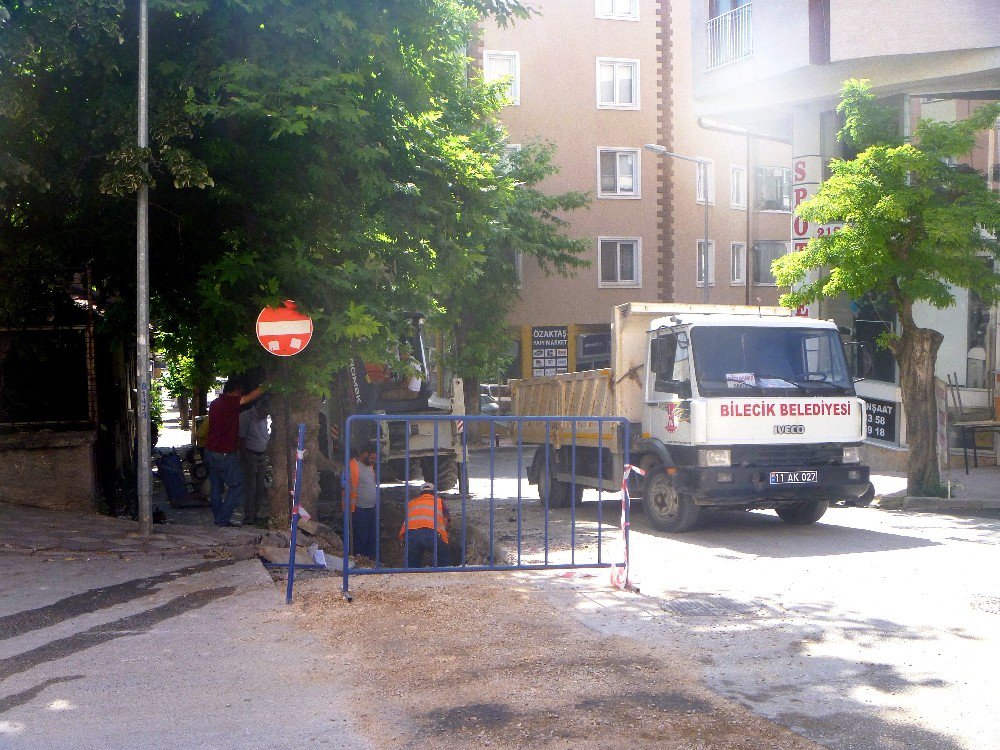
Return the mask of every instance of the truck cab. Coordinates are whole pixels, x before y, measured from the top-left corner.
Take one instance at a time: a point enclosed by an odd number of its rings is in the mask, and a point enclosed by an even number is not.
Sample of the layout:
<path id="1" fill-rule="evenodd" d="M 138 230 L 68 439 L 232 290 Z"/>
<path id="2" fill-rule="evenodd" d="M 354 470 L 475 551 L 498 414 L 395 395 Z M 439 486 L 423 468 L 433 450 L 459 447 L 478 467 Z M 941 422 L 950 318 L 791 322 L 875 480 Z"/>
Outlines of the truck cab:
<path id="1" fill-rule="evenodd" d="M 869 470 L 859 462 L 864 430 L 864 404 L 856 395 L 839 332 L 834 323 L 807 318 L 716 314 L 679 314 L 652 320 L 647 335 L 647 369 L 639 451 L 645 454 L 648 474 L 643 493 L 646 514 L 658 529 L 682 532 L 695 524 L 702 508 L 772 508 L 788 523 L 812 523 L 822 516 L 831 501 L 854 501 L 868 491 Z"/>

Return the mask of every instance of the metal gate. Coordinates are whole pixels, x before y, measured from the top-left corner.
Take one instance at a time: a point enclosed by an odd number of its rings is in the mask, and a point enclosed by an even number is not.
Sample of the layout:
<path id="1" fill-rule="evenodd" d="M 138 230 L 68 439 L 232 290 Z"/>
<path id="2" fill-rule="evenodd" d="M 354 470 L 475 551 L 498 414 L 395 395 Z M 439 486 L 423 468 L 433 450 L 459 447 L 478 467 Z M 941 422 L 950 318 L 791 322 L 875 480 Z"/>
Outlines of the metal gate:
<path id="1" fill-rule="evenodd" d="M 468 572 L 592 568 L 614 568 L 613 577 L 626 580 L 630 505 L 626 484 L 629 468 L 630 424 L 623 417 L 549 417 L 406 415 L 355 415 L 348 418 L 344 428 L 343 521 L 343 592 L 348 597 L 350 576 L 412 572 Z M 375 473 L 374 508 L 352 508 L 351 459 L 359 460 L 365 447 L 375 449 L 365 455 Z M 370 567 L 349 567 L 353 544 L 356 560 L 359 543 L 370 548 L 372 522 L 374 526 L 374 548 Z M 398 533 L 392 536 L 394 549 L 386 549 L 388 525 L 401 522 Z M 453 482 L 452 461 L 457 462 L 457 497 L 441 484 Z M 615 501 L 621 493 L 621 515 L 605 508 L 606 496 Z M 412 564 L 417 557 L 412 545 L 420 545 L 420 558 L 430 557 L 430 565 Z M 584 477 L 596 504 L 583 503 Z M 433 535 L 412 527 L 418 514 Z M 529 470 L 537 481 L 537 498 L 526 478 Z M 432 484 L 432 498 L 412 504 Z M 608 514 L 617 521 L 613 527 L 604 524 Z"/>

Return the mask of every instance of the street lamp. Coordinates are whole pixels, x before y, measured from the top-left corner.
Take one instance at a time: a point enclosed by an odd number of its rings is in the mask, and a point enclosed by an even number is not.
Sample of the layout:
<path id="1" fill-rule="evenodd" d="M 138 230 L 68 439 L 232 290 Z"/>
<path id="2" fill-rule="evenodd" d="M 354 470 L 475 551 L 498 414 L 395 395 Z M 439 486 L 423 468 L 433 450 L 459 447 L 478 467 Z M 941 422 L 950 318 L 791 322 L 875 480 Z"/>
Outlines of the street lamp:
<path id="1" fill-rule="evenodd" d="M 709 291 L 708 236 L 708 170 L 709 160 L 684 155 L 672 152 L 662 145 L 649 143 L 644 145 L 645 149 L 658 154 L 698 164 L 704 193 L 703 200 L 704 211 L 703 230 L 703 240 L 701 258 L 701 269 L 703 296 L 703 303 L 709 304 Z"/>

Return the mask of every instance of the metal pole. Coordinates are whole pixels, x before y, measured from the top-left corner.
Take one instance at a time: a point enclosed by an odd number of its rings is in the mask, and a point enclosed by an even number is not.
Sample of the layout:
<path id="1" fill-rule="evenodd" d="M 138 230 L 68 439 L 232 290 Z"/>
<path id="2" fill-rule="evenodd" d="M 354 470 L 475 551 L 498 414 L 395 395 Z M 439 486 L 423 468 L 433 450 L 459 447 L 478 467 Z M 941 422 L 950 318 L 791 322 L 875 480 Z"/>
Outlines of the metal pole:
<path id="1" fill-rule="evenodd" d="M 751 213 L 752 209 L 751 194 L 751 182 L 753 175 L 751 169 L 752 157 L 751 153 L 752 147 L 752 139 L 748 130 L 746 141 L 746 185 L 744 190 L 746 207 L 746 234 L 744 258 L 744 271 L 745 305 L 750 306 L 751 296 L 750 278 L 751 272 Z"/>
<path id="2" fill-rule="evenodd" d="M 145 183 L 139 189 L 137 204 L 137 374 L 138 407 L 137 428 L 137 486 L 140 532 L 144 537 L 150 534 L 152 524 L 151 495 L 150 372 L 149 307 L 148 228 L 148 189 Z M 147 0 L 139 0 L 138 138 L 138 148 L 143 149 L 148 148 L 148 11 Z"/>
<path id="3" fill-rule="evenodd" d="M 283 387 L 284 391 L 283 426 L 285 438 L 285 444 L 283 448 L 286 464 L 286 473 L 289 510 L 293 507 L 294 482 L 293 453 L 293 438 L 291 433 L 290 406 L 290 384 L 289 371 L 290 365 L 288 357 L 282 357 L 282 368 Z"/>
<path id="4" fill-rule="evenodd" d="M 703 231 L 704 241 L 702 257 L 703 271 L 702 275 L 703 281 L 703 304 L 709 304 L 709 261 L 708 257 L 709 247 L 709 230 L 708 226 L 709 220 L 709 205 L 708 166 L 706 162 L 699 162 L 698 166 L 702 173 L 702 183 L 704 192 L 703 215 Z"/>

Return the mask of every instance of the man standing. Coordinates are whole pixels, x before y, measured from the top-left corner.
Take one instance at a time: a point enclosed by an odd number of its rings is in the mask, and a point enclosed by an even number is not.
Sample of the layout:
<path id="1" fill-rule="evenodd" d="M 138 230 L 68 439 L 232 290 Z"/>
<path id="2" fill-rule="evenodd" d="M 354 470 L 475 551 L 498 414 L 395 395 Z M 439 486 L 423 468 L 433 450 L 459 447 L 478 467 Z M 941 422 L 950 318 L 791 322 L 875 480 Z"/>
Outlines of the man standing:
<path id="1" fill-rule="evenodd" d="M 211 403 L 209 410 L 209 424 L 205 447 L 206 462 L 208 466 L 211 492 L 211 506 L 216 526 L 241 526 L 232 520 L 232 514 L 242 500 L 243 482 L 238 449 L 240 406 L 254 400 L 263 393 L 264 386 L 260 386 L 247 394 L 243 393 L 242 386 L 236 377 L 229 377 L 223 389 L 223 393 Z"/>
<path id="2" fill-rule="evenodd" d="M 450 522 L 450 514 L 442 499 L 435 494 L 433 483 L 424 483 L 421 487 L 421 494 L 409 501 L 407 508 L 407 514 L 399 533 L 399 539 L 405 544 L 406 567 L 413 568 L 424 567 L 424 553 L 430 553 L 433 567 L 451 565 L 451 559 L 447 527 Z M 437 554 L 435 559 L 435 545 L 437 549 Z"/>
<path id="3" fill-rule="evenodd" d="M 267 447 L 270 437 L 268 402 L 266 394 L 240 412 L 239 421 L 240 455 L 244 487 L 243 523 L 249 525 L 257 523 L 260 510 L 267 498 L 266 474 L 268 467 Z"/>
<path id="4" fill-rule="evenodd" d="M 357 455 L 351 458 L 349 469 L 349 485 L 352 520 L 351 531 L 354 542 L 354 553 L 375 560 L 376 548 L 376 509 L 377 487 L 374 467 L 377 455 L 375 445 L 367 442 L 360 450 Z"/>

